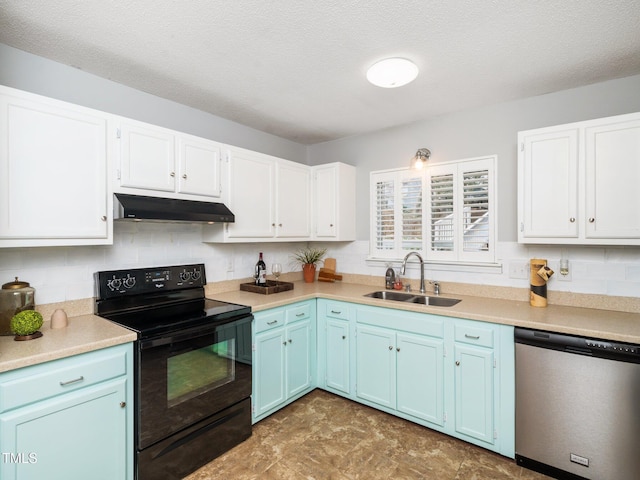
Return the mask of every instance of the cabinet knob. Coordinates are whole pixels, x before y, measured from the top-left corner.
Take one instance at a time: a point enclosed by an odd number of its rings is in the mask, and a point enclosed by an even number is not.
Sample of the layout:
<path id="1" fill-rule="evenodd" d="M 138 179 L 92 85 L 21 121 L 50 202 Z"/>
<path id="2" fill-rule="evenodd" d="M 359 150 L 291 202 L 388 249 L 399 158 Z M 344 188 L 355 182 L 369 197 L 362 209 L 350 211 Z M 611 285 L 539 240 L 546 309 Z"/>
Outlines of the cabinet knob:
<path id="1" fill-rule="evenodd" d="M 574 218 L 576 217 L 572 217 L 568 220 L 572 223 L 574 223 L 576 219 Z"/>
<path id="2" fill-rule="evenodd" d="M 343 340 L 347 338 L 346 337 L 344 334 L 342 337 Z"/>
<path id="3" fill-rule="evenodd" d="M 175 177 L 175 172 L 171 172 L 170 175 L 171 177 Z"/>
<path id="4" fill-rule="evenodd" d="M 291 343 L 292 343 L 292 339 L 289 339 L 288 342 Z"/>
<path id="5" fill-rule="evenodd" d="M 284 340 L 283 345 L 286 346 L 287 344 L 286 340 L 285 342 Z"/>
<path id="6" fill-rule="evenodd" d="M 272 227 L 275 227 L 275 223 L 272 223 Z"/>
<path id="7" fill-rule="evenodd" d="M 182 177 L 183 179 L 187 179 L 187 174 L 183 174 Z"/>
<path id="8" fill-rule="evenodd" d="M 458 366 L 460 365 L 460 361 L 456 361 L 455 363 L 457 367 Z"/>
<path id="9" fill-rule="evenodd" d="M 126 402 L 122 401 L 121 403 L 120 401 L 120 406 L 121 408 L 125 408 L 126 406 Z"/>
<path id="10" fill-rule="evenodd" d="M 282 223 L 279 223 L 278 226 L 281 227 L 282 227 Z"/>
<path id="11" fill-rule="evenodd" d="M 108 216 L 105 215 L 101 216 L 101 220 L 104 221 L 108 220 L 107 219 L 107 217 Z"/>
<path id="12" fill-rule="evenodd" d="M 396 348 L 397 352 L 400 352 L 400 348 L 398 348 L 400 347 Z"/>
<path id="13" fill-rule="evenodd" d="M 393 346 L 389 346 L 389 348 L 388 346 L 389 350 L 393 350 Z"/>
<path id="14" fill-rule="evenodd" d="M 332 227 L 335 225 L 331 224 L 328 226 Z"/>
<path id="15" fill-rule="evenodd" d="M 593 223 L 595 222 L 595 218 L 593 217 L 591 217 L 588 219 L 589 223 Z"/>

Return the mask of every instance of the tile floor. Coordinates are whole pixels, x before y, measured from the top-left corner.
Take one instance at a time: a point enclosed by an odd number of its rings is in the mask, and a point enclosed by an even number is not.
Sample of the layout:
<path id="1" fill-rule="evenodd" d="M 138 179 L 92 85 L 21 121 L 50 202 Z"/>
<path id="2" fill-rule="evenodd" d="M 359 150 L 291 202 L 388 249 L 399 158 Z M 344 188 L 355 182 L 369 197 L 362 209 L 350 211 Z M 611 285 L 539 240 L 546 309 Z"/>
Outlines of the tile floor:
<path id="1" fill-rule="evenodd" d="M 306 480 L 313 479 L 355 480 L 360 479 L 508 480 L 513 479 L 540 480 L 550 478 L 517 466 L 515 461 L 404 420 L 320 390 L 316 390 L 255 425 L 250 439 L 191 474 L 185 480 L 225 479 L 229 480 L 250 479 Z"/>

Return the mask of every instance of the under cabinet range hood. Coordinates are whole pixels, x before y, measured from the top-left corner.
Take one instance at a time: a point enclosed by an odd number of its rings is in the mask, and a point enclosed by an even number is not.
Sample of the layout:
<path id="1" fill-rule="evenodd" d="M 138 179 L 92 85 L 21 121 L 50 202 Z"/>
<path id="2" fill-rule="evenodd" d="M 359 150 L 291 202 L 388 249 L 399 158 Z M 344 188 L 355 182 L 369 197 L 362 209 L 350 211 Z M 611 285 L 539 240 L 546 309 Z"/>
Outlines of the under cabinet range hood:
<path id="1" fill-rule="evenodd" d="M 235 216 L 224 204 L 207 202 L 164 198 L 115 193 L 114 206 L 114 220 L 150 221 L 159 222 L 217 223 L 226 222 L 231 223 L 235 221 Z"/>

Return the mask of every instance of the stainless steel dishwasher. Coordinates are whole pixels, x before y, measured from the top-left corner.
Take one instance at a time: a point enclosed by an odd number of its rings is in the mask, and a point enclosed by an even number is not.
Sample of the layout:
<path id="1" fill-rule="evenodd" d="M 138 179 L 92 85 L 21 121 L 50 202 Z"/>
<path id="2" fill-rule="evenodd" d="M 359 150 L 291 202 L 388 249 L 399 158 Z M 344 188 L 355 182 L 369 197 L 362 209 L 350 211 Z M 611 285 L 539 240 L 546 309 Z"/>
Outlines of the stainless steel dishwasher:
<path id="1" fill-rule="evenodd" d="M 516 460 L 519 465 L 561 479 L 638 480 L 640 473 L 640 346 L 635 345 L 520 328 L 515 328 L 516 374 Z"/>

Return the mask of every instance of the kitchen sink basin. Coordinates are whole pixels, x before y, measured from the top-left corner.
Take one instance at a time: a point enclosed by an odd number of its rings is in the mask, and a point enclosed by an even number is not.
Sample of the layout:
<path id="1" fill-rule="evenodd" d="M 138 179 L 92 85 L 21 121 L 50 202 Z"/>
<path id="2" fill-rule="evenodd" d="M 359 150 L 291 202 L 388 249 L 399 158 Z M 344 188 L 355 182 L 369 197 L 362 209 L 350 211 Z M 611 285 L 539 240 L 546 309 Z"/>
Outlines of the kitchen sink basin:
<path id="1" fill-rule="evenodd" d="M 404 293 L 393 291 L 377 291 L 364 295 L 366 296 L 374 298 L 386 300 L 403 301 L 408 302 L 416 296 L 410 293 Z"/>
<path id="2" fill-rule="evenodd" d="M 431 306 L 450 307 L 460 302 L 460 299 L 447 298 L 438 296 L 431 296 L 417 295 L 410 293 L 406 293 L 391 291 L 375 291 L 363 296 L 379 299 L 426 305 Z"/>

